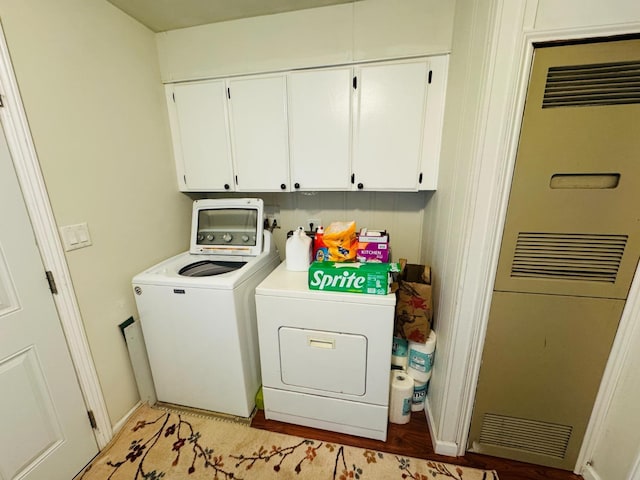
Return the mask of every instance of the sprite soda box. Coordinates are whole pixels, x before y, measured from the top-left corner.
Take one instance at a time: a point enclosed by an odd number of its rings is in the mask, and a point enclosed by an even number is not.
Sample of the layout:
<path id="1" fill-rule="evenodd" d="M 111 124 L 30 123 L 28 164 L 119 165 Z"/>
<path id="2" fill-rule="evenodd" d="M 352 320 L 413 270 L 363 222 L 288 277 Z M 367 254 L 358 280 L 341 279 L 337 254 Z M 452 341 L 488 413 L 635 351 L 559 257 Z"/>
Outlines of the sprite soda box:
<path id="1" fill-rule="evenodd" d="M 398 263 L 357 263 L 335 262 L 313 262 L 310 266 L 308 272 L 308 284 L 310 289 L 314 290 L 383 295 L 390 293 L 390 285 L 392 280 L 391 273 L 401 271 Z"/>

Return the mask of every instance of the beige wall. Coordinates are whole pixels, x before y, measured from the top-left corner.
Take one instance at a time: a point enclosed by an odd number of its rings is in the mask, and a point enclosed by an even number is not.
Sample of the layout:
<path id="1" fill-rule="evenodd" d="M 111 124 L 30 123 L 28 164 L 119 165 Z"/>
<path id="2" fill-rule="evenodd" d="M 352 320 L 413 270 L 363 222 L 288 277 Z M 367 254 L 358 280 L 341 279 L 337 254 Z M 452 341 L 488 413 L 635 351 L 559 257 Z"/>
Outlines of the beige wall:
<path id="1" fill-rule="evenodd" d="M 58 226 L 88 222 L 93 245 L 66 254 L 88 339 L 111 420 L 116 423 L 136 404 L 138 396 L 125 344 L 118 325 L 136 312 L 130 284 L 133 275 L 156 262 L 189 247 L 190 200 L 177 191 L 154 34 L 103 0 L 0 0 L 0 14 L 16 75 L 56 220 Z"/>
<path id="2" fill-rule="evenodd" d="M 492 1 L 459 1 L 456 6 L 452 52 L 450 59 L 438 187 L 437 191 L 426 205 L 423 237 L 431 239 L 423 245 L 423 260 L 432 266 L 434 278 L 435 329 L 438 335 L 437 362 L 429 389 L 429 403 L 435 422 L 433 426 L 441 439 L 446 442 L 455 442 L 457 433 L 446 427 L 444 410 L 460 400 L 459 396 L 449 397 L 447 389 L 452 375 L 459 378 L 463 373 L 455 367 L 460 358 L 454 348 L 457 336 L 468 335 L 470 331 L 461 331 L 459 325 L 462 320 L 456 318 L 456 297 L 459 293 L 465 235 L 468 228 L 469 197 L 475 177 L 473 166 L 475 154 L 477 127 L 482 110 L 482 98 L 481 94 L 491 21 Z"/>
<path id="3" fill-rule="evenodd" d="M 352 3 L 224 22 L 170 31 L 157 34 L 159 55 L 163 81 L 170 82 L 307 67 L 332 65 L 360 61 L 446 53 L 450 52 L 455 0 L 365 0 Z"/>
<path id="4" fill-rule="evenodd" d="M 295 193 L 216 194 L 204 196 L 193 195 L 193 198 L 252 197 L 262 198 L 266 207 L 278 206 L 281 228 L 275 229 L 273 234 L 281 259 L 285 259 L 286 233 L 298 226 L 308 227 L 307 220 L 312 218 L 321 220 L 325 226 L 334 221 L 355 221 L 357 228 L 387 229 L 390 234 L 391 252 L 393 260 L 404 258 L 413 263 L 419 262 L 422 243 L 422 222 L 424 206 L 428 193 L 423 192 L 409 193 L 375 192 L 318 192 L 313 194 Z"/>

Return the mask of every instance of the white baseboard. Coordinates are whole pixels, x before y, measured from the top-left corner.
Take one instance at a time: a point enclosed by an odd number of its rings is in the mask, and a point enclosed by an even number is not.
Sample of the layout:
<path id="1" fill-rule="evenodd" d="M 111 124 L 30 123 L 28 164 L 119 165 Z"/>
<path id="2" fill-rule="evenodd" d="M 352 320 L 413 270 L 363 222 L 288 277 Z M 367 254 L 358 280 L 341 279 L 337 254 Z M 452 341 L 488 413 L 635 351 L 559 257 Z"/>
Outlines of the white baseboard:
<path id="1" fill-rule="evenodd" d="M 589 465 L 588 465 L 586 466 L 585 466 L 580 474 L 584 479 L 585 480 L 602 480 L 601 478 L 595 470 Z"/>
<path id="2" fill-rule="evenodd" d="M 141 401 L 140 401 L 135 404 L 133 408 L 128 412 L 114 425 L 112 430 L 114 435 L 118 433 L 124 425 L 129 419 L 132 414 L 141 406 L 143 402 Z"/>
<path id="3" fill-rule="evenodd" d="M 428 395 L 425 401 L 425 412 L 427 416 L 429 430 L 433 445 L 434 452 L 439 455 L 454 456 L 459 456 L 458 451 L 459 451 L 457 443 L 439 440 L 437 432 L 435 428 L 435 422 L 431 410 L 428 398 Z"/>

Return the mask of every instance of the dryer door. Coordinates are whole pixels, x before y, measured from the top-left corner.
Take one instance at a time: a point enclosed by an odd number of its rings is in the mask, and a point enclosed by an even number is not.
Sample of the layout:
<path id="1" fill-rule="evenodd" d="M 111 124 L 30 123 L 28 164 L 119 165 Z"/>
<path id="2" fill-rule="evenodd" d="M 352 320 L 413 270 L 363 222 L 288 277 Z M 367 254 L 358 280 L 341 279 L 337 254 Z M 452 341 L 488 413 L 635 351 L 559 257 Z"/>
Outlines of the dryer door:
<path id="1" fill-rule="evenodd" d="M 309 388 L 317 390 L 361 396 L 366 393 L 367 338 L 362 335 L 286 327 L 280 327 L 279 334 L 280 358 L 282 382 L 288 385 Z"/>

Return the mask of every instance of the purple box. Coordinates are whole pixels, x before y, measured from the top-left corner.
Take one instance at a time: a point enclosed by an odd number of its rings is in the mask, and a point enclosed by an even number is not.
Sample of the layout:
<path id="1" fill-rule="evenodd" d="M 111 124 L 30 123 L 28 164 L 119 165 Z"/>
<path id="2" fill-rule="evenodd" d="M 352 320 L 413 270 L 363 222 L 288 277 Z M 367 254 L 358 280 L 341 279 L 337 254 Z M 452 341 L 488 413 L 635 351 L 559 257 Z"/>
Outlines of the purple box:
<path id="1" fill-rule="evenodd" d="M 386 263 L 390 261 L 389 243 L 363 242 L 359 242 L 356 254 L 356 260 L 359 262 L 371 262 Z"/>

